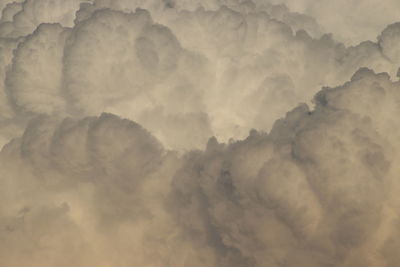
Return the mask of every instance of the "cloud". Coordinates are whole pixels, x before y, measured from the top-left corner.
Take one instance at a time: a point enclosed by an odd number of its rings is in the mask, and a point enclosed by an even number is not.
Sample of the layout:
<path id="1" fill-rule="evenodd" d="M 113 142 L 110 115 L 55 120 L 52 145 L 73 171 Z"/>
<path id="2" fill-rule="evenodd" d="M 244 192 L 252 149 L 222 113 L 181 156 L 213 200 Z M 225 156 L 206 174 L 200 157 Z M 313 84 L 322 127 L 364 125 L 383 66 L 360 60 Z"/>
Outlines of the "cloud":
<path id="1" fill-rule="evenodd" d="M 75 15 L 75 13 L 79 8 L 80 3 L 87 3 L 91 1 L 81 0 L 55 1 L 47 0 L 26 0 L 24 1 L 4 1 L 3 7 L 2 22 L 0 26 L 0 36 L 4 38 L 16 38 L 24 36 L 31 33 L 38 25 L 44 22 L 51 23 L 57 22 L 65 26 L 72 26 Z"/>
<path id="2" fill-rule="evenodd" d="M 383 2 L 375 0 L 361 2 L 353 1 L 347 1 L 341 0 L 333 2 L 325 0 L 321 1 L 307 0 L 273 0 L 269 2 L 275 3 L 281 3 L 286 4 L 291 10 L 303 13 L 314 18 L 323 28 L 325 32 L 332 32 L 336 39 L 349 44 L 354 45 L 365 40 L 375 40 L 376 35 L 387 25 L 398 21 L 398 14 L 400 7 L 399 1 L 390 0 Z M 257 3 L 262 3 L 265 1 L 253 0 Z"/>
<path id="3" fill-rule="evenodd" d="M 150 133 L 134 122 L 109 114 L 77 120 L 71 118 L 58 121 L 51 117 L 43 117 L 32 121 L 23 135 L 5 146 L 1 154 L 3 190 L 14 194 L 2 194 L 2 213 L 3 235 L 15 245 L 1 250 L 8 255 L 4 261 L 9 267 L 34 260 L 40 267 L 70 262 L 64 252 L 66 246 L 80 247 L 73 258 L 77 266 L 99 263 L 105 266 L 117 264 L 151 266 L 229 266 L 296 266 L 389 266 L 397 261 L 396 244 L 392 238 L 397 232 L 398 204 L 396 175 L 398 122 L 391 120 L 391 115 L 397 112 L 398 82 L 392 82 L 386 73 L 377 74 L 367 69 L 361 69 L 343 86 L 323 89 L 315 97 L 315 108 L 311 110 L 304 104 L 287 113 L 286 117 L 277 120 L 269 134 L 254 131 L 244 140 L 228 144 L 219 143 L 215 138 L 209 140 L 206 150 L 189 152 L 180 156 L 175 152 L 166 150 Z M 33 253 L 23 254 L 25 246 L 31 246 Z M 28 235 L 31 243 L 20 244 Z M 11 249 L 17 254 L 6 253 Z"/>
<path id="4" fill-rule="evenodd" d="M 338 41 L 352 42 L 371 34 L 386 21 L 378 14 L 358 36 L 352 33 L 365 21 L 356 19 L 347 12 L 352 4 L 339 2 L 343 24 L 332 35 L 323 33 L 334 20 L 327 12 L 329 5 L 306 1 L 282 4 L 276 2 L 244 1 L 127 1 L 123 0 L 67 1 L 27 0 L 23 1 L 1 1 L 0 37 L 0 145 L 5 144 L 0 154 L 0 240 L 0 266 L 10 266 L 131 266 L 257 267 L 326 266 L 355 267 L 398 266 L 399 207 L 397 172 L 399 128 L 396 115 L 399 111 L 398 51 L 399 27 L 397 23 L 387 26 L 375 41 L 365 41 L 350 46 Z M 373 10 L 368 4 L 360 4 L 360 10 Z"/>
<path id="5" fill-rule="evenodd" d="M 367 42 L 348 48 L 333 40 L 328 34 L 313 38 L 305 30 L 313 31 L 312 19 L 290 12 L 285 6 L 245 4 L 232 3 L 227 6 L 216 5 L 196 9 L 190 3 L 176 3 L 171 7 L 164 3 L 148 2 L 144 5 L 134 1 L 97 1 L 93 3 L 82 3 L 73 26 L 58 19 L 42 18 L 43 23 L 30 34 L 20 39 L 6 39 L 13 44 L 13 54 L 4 63 L 5 101 L 19 117 L 30 117 L 42 114 L 81 117 L 96 115 L 102 112 L 110 112 L 136 121 L 151 131 L 166 147 L 183 151 L 203 148 L 208 138 L 213 135 L 224 141 L 244 138 L 251 128 L 269 131 L 275 120 L 299 103 L 308 101 L 321 86 L 336 86 L 346 81 L 354 71 L 361 67 L 369 67 L 379 72 L 385 71 L 394 76 L 397 70 L 397 59 L 382 53 L 387 46 L 382 39 L 379 43 Z M 135 9 L 143 5 L 150 10 Z"/>

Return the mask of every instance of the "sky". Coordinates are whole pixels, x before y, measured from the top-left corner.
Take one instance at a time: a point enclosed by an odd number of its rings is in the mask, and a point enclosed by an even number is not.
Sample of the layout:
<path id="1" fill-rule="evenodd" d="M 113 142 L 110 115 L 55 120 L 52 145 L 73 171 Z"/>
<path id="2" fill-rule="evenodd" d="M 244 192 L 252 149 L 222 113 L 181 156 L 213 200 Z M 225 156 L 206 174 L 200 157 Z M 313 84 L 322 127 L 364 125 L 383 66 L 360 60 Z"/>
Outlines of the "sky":
<path id="1" fill-rule="evenodd" d="M 133 267 L 400 267 L 400 181 L 398 176 L 400 163 L 400 75 L 400 2 L 393 0 L 379 1 L 273 0 L 0 0 L 0 224 L 0 266 L 13 267 Z"/>

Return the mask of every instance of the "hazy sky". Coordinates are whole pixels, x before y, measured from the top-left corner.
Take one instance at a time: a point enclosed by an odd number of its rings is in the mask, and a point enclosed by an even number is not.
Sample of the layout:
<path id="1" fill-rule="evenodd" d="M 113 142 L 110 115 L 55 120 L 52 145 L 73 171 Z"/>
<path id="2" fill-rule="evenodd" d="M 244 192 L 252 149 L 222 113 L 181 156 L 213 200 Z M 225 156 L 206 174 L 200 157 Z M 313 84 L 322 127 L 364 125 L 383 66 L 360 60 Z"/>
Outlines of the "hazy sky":
<path id="1" fill-rule="evenodd" d="M 397 75 L 400 65 L 400 2 L 396 0 L 377 1 L 316 0 L 0 0 L 0 162 L 0 266 L 11 267 L 306 267 L 400 267 L 400 150 L 400 83 Z"/>

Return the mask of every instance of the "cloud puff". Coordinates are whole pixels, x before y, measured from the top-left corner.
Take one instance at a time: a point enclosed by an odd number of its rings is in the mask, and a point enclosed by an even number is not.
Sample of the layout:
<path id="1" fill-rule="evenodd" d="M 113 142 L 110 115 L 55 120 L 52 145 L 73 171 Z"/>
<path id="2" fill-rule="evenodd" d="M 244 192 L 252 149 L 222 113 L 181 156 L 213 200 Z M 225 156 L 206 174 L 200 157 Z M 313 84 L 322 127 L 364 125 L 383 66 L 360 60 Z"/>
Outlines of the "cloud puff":
<path id="1" fill-rule="evenodd" d="M 359 2 L 355 1 L 347 1 L 341 0 L 333 2 L 325 0 L 320 1 L 308 0 L 272 0 L 271 3 L 281 3 L 285 4 L 291 9 L 298 12 L 303 13 L 314 18 L 323 28 L 327 32 L 333 33 L 336 39 L 349 44 L 354 45 L 365 40 L 375 40 L 376 35 L 387 25 L 398 21 L 398 13 L 400 9 L 399 1 L 391 0 L 383 2 L 376 0 Z M 253 0 L 257 3 L 262 3 L 265 1 Z"/>
<path id="2" fill-rule="evenodd" d="M 28 0 L 24 1 L 3 1 L 2 23 L 0 25 L 0 36 L 4 38 L 17 38 L 29 34 L 40 24 L 44 22 L 49 23 L 53 23 L 57 22 L 65 26 L 72 26 L 75 16 L 75 12 L 78 10 L 81 3 L 89 2 L 91 1 L 81 0 L 55 1 L 46 0 Z"/>
<path id="3" fill-rule="evenodd" d="M 81 4 L 73 27 L 59 19 L 54 19 L 61 24 L 42 24 L 29 35 L 18 39 L 7 39 L 12 45 L 4 62 L 4 81 L 6 94 L 3 98 L 18 116 L 30 117 L 42 114 L 81 117 L 96 115 L 102 112 L 110 112 L 137 121 L 147 128 L 169 148 L 184 150 L 204 147 L 207 139 L 213 135 L 224 141 L 234 138 L 244 138 L 251 128 L 269 131 L 274 121 L 299 103 L 308 101 L 321 86 L 336 86 L 350 78 L 351 73 L 362 67 L 369 67 L 379 72 L 386 71 L 394 76 L 397 70 L 397 59 L 385 52 L 390 44 L 382 39 L 387 31 L 383 32 L 379 43 L 365 42 L 353 47 L 346 48 L 343 44 L 335 42 L 328 34 L 314 39 L 304 29 L 312 31 L 305 17 L 292 13 L 284 6 L 231 3 L 221 7 L 217 4 L 196 9 L 187 3 L 163 4 L 152 2 L 141 3 L 133 1 L 97 1 Z M 42 17 L 41 22 L 52 22 L 50 18 Z M 145 6 L 149 11 L 135 8 Z"/>
<path id="4" fill-rule="evenodd" d="M 376 74 L 367 69 L 360 69 L 344 86 L 323 89 L 315 97 L 315 107 L 312 111 L 304 104 L 287 113 L 286 117 L 276 121 L 270 133 L 252 131 L 246 139 L 229 144 L 221 144 L 214 138 L 209 140 L 206 150 L 190 152 L 180 156 L 175 152 L 166 150 L 150 133 L 134 122 L 109 114 L 77 120 L 69 119 L 58 121 L 51 117 L 43 117 L 32 121 L 22 137 L 14 140 L 5 146 L 1 154 L 3 194 L 1 213 L 2 235 L 14 245 L 3 248 L 5 265 L 12 266 L 32 261 L 39 266 L 63 265 L 72 257 L 77 266 L 99 265 L 186 266 L 259 266 L 346 266 L 391 266 L 398 262 L 396 249 L 398 245 L 393 237 L 398 232 L 397 161 L 398 123 L 390 118 L 398 111 L 398 82 L 391 82 L 387 73 Z M 71 255 L 63 253 L 66 248 L 72 248 Z M 22 246 L 21 241 L 29 237 L 30 241 Z M 32 253 L 24 254 L 24 249 L 32 249 Z"/>
<path id="5" fill-rule="evenodd" d="M 0 266 L 10 266 L 134 266 L 220 266 L 289 267 L 293 266 L 390 267 L 398 265 L 399 206 L 397 173 L 399 126 L 395 116 L 399 111 L 399 82 L 395 81 L 400 59 L 397 45 L 400 33 L 398 23 L 387 26 L 378 37 L 377 42 L 365 41 L 350 47 L 323 33 L 323 27 L 329 28 L 331 16 L 320 20 L 328 6 L 302 0 L 296 10 L 306 6 L 305 14 L 293 12 L 287 7 L 273 2 L 245 1 L 126 1 L 122 0 L 68 1 L 27 0 L 23 1 L 1 1 L 0 37 L 0 141 L 4 146 L 0 154 L 0 240 Z M 344 40 L 354 29 L 338 27 L 340 39 Z M 382 21 L 378 19 L 362 36 L 370 35 Z M 358 25 L 344 11 L 343 24 Z M 351 4 L 338 3 L 344 8 Z"/>

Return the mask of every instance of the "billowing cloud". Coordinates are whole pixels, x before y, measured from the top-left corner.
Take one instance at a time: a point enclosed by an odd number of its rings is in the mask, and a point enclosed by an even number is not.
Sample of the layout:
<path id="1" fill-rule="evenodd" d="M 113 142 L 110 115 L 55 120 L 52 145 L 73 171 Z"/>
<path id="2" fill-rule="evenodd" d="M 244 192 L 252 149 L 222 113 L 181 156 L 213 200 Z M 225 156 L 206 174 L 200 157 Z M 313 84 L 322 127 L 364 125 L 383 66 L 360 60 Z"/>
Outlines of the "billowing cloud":
<path id="1" fill-rule="evenodd" d="M 41 24 L 29 35 L 16 39 L 8 39 L 13 52 L 11 60 L 8 52 L 4 65 L 5 106 L 11 106 L 18 116 L 52 115 L 82 117 L 96 115 L 102 112 L 110 112 L 136 121 L 148 129 L 169 148 L 183 150 L 203 147 L 210 136 L 215 135 L 221 140 L 244 138 L 251 128 L 269 131 L 274 121 L 300 102 L 306 102 L 323 86 L 336 86 L 346 81 L 359 67 L 369 67 L 379 72 L 385 71 L 395 76 L 398 67 L 395 52 L 396 46 L 391 44 L 388 29 L 383 32 L 378 43 L 366 42 L 347 48 L 327 35 L 315 34 L 317 26 L 312 20 L 290 12 L 285 6 L 231 3 L 226 5 L 216 4 L 172 3 L 124 1 L 95 1 L 82 3 L 75 19 L 75 25 L 47 17 L 41 17 L 46 24 Z M 32 8 L 27 0 L 25 10 Z M 149 10 L 136 9 L 143 6 Z M 14 15 L 13 24 L 18 17 Z"/>
<path id="2" fill-rule="evenodd" d="M 334 2 L 327 0 L 316 1 L 312 0 L 270 0 L 275 4 L 286 4 L 291 10 L 303 13 L 316 19 L 324 30 L 333 34 L 335 38 L 343 42 L 354 45 L 365 40 L 375 40 L 376 35 L 387 25 L 398 21 L 398 15 L 400 8 L 400 3 L 395 0 L 388 0 L 383 2 L 378 0 L 362 1 L 354 1 L 338 0 Z M 263 0 L 252 0 L 263 5 Z"/>
<path id="3" fill-rule="evenodd" d="M 315 109 L 310 109 L 304 104 L 287 113 L 286 117 L 277 121 L 269 134 L 255 131 L 242 141 L 229 144 L 219 143 L 214 137 L 209 140 L 205 151 L 193 151 L 180 156 L 175 152 L 166 150 L 150 133 L 134 122 L 109 114 L 77 120 L 70 118 L 58 121 L 48 117 L 39 118 L 31 122 L 23 135 L 6 145 L 1 153 L 2 175 L 2 235 L 8 245 L 0 250 L 4 253 L 3 262 L 8 266 L 17 266 L 34 261 L 37 266 L 62 265 L 71 262 L 78 266 L 99 265 L 188 266 L 271 266 L 392 266 L 398 262 L 396 235 L 398 231 L 398 204 L 397 160 L 398 124 L 391 116 L 398 111 L 399 83 L 390 81 L 388 74 L 376 74 L 367 69 L 361 69 L 344 86 L 323 89 L 315 97 Z"/>
<path id="4" fill-rule="evenodd" d="M 71 0 L 65 1 L 43 0 L 26 0 L 24 1 L 1 1 L 9 3 L 3 3 L 4 8 L 3 9 L 0 28 L 0 36 L 4 38 L 17 38 L 31 33 L 40 24 L 44 22 L 49 23 L 59 23 L 65 26 L 72 26 L 75 16 L 75 12 L 78 10 L 81 3 L 87 3 L 91 1 L 83 0 Z"/>
<path id="5" fill-rule="evenodd" d="M 51 267 L 55 266 L 100 267 L 122 266 L 270 267 L 392 267 L 400 264 L 399 215 L 398 149 L 400 126 L 396 116 L 400 111 L 399 101 L 400 27 L 389 14 L 385 19 L 380 13 L 368 20 L 349 15 L 353 2 L 338 1 L 341 16 L 332 16 L 330 5 L 322 1 L 230 1 L 210 0 L 152 1 L 112 0 L 74 1 L 27 0 L 23 1 L 0 1 L 0 143 L 3 147 L 0 154 L 0 266 L 14 267 L 25 266 Z M 373 11 L 373 2 L 360 4 L 359 10 Z M 379 7 L 396 11 L 396 4 L 389 1 Z M 343 24 L 331 28 L 339 17 Z"/>

